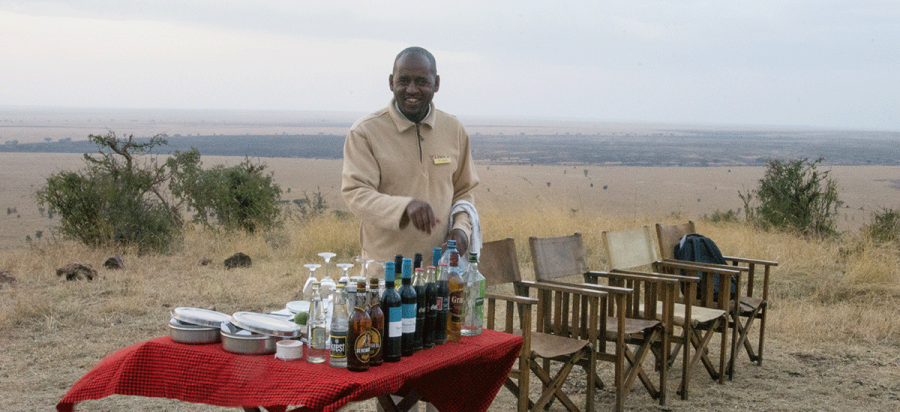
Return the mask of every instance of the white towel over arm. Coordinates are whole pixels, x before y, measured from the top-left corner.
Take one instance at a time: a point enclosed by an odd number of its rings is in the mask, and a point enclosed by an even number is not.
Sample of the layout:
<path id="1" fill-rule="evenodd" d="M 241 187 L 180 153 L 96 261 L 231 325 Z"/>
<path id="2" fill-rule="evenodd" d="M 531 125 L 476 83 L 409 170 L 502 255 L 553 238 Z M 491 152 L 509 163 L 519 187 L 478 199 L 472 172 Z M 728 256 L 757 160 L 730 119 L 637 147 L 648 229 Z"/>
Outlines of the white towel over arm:
<path id="1" fill-rule="evenodd" d="M 470 202 L 463 200 L 459 200 L 453 204 L 450 214 L 449 225 L 451 231 L 453 227 L 453 216 L 460 212 L 465 212 L 469 215 L 472 228 L 472 232 L 469 241 L 469 249 L 464 253 L 479 253 L 482 246 L 482 240 L 479 217 L 475 206 Z"/>

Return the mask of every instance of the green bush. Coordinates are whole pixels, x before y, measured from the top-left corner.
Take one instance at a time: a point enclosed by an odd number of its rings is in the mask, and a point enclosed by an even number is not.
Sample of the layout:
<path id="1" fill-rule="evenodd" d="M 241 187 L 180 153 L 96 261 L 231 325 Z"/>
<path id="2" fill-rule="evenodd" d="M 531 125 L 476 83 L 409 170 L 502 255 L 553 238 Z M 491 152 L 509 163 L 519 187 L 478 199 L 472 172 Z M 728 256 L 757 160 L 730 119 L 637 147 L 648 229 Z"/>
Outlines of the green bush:
<path id="1" fill-rule="evenodd" d="M 876 243 L 889 244 L 900 247 L 900 212 L 892 209 L 882 209 L 881 211 L 873 213 L 873 222 L 862 229 L 862 232 Z"/>
<path id="2" fill-rule="evenodd" d="M 807 159 L 784 161 L 775 159 L 767 161 L 767 169 L 764 176 L 760 181 L 760 186 L 752 192 L 740 193 L 739 197 L 743 200 L 747 220 L 766 228 L 795 230 L 805 235 L 823 236 L 835 234 L 838 199 L 836 182 L 828 176 L 828 171 L 820 172 L 817 167 L 824 159 L 820 158 L 811 162 Z M 754 199 L 758 205 L 750 206 Z"/>
<path id="3" fill-rule="evenodd" d="M 165 197 L 160 190 L 169 175 L 166 168 L 151 162 L 141 162 L 139 156 L 148 153 L 156 146 L 167 144 L 162 136 L 155 136 L 145 143 L 134 142 L 133 135 L 120 139 L 111 131 L 108 135 L 91 135 L 87 138 L 97 144 L 99 149 L 99 156 L 83 155 L 88 168 L 78 172 L 60 172 L 47 177 L 47 185 L 36 193 L 39 203 L 51 212 L 56 211 L 61 217 L 60 232 L 63 236 L 76 239 L 91 246 L 135 246 L 141 252 L 166 252 L 182 235 L 182 220 L 171 200 Z"/>
<path id="4" fill-rule="evenodd" d="M 277 223 L 280 213 L 281 189 L 273 180 L 272 174 L 263 174 L 266 166 L 262 164 L 253 164 L 248 158 L 239 165 L 227 168 L 219 165 L 207 170 L 201 170 L 199 162 L 182 162 L 169 185 L 172 193 L 186 200 L 188 208 L 194 210 L 193 221 L 208 227 L 214 227 L 210 219 L 214 217 L 219 225 L 227 230 L 245 230 L 250 232 L 271 227 Z M 199 160 L 199 154 L 192 152 L 191 156 L 196 155 Z"/>

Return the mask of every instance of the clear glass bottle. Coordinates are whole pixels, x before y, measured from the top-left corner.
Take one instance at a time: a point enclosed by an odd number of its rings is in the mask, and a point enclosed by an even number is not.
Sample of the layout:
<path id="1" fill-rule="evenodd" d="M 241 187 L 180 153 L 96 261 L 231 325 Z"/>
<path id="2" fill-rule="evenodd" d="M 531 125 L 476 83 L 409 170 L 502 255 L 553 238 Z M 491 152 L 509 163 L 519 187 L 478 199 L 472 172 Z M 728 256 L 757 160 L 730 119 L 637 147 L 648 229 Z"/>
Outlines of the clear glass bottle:
<path id="1" fill-rule="evenodd" d="M 319 282 L 313 281 L 311 287 L 311 292 L 312 296 L 310 304 L 310 312 L 308 320 L 308 332 L 309 348 L 307 351 L 307 361 L 310 363 L 323 363 L 326 359 L 327 352 L 326 345 L 326 330 L 325 326 L 327 321 L 325 314 Z"/>
<path id="2" fill-rule="evenodd" d="M 459 254 L 454 240 L 448 241 L 449 259 L 446 278 L 449 288 L 449 310 L 446 328 L 448 341 L 461 341 L 461 327 L 465 314 L 465 283 L 463 282 L 459 265 Z"/>
<path id="3" fill-rule="evenodd" d="M 411 282 L 413 260 L 409 258 L 403 258 L 402 281 L 401 286 L 398 291 L 401 298 L 402 320 L 402 329 L 401 352 L 401 356 L 413 356 L 417 309 L 417 296 Z"/>
<path id="4" fill-rule="evenodd" d="M 394 285 L 395 281 L 395 273 L 394 262 L 388 261 L 384 265 L 385 275 L 385 289 L 381 298 L 381 307 L 384 312 L 386 319 L 382 345 L 382 354 L 384 362 L 398 362 L 401 358 L 402 320 L 402 304 L 400 296 Z"/>
<path id="5" fill-rule="evenodd" d="M 346 285 L 338 284 L 334 293 L 334 304 L 330 332 L 330 364 L 332 367 L 343 368 L 347 367 L 347 338 L 349 327 L 349 319 L 350 315 L 349 310 L 346 289 Z"/>
<path id="6" fill-rule="evenodd" d="M 358 372 L 363 372 L 368 370 L 370 366 L 371 354 L 371 342 L 372 338 L 371 331 L 372 324 L 371 319 L 367 311 L 368 307 L 367 303 L 366 280 L 358 280 L 354 285 L 353 281 L 348 287 L 348 295 L 354 310 L 350 316 L 349 329 L 347 337 L 348 348 L 347 353 L 347 367 L 349 371 Z"/>
<path id="7" fill-rule="evenodd" d="M 483 307 L 485 292 L 485 279 L 478 269 L 477 258 L 477 253 L 470 253 L 468 268 L 465 273 L 464 280 L 466 284 L 465 294 L 466 308 L 464 321 L 460 331 L 463 336 L 475 336 L 482 333 L 483 317 L 484 319 Z"/>

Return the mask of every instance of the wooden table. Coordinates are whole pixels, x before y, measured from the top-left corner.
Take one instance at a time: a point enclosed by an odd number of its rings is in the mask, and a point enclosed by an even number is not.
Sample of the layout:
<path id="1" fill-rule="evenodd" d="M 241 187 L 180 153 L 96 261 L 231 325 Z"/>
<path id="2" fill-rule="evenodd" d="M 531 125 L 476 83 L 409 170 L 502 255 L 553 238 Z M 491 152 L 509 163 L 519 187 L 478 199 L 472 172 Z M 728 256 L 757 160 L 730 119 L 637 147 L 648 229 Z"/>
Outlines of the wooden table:
<path id="1" fill-rule="evenodd" d="M 522 337 L 489 330 L 485 330 L 480 336 L 464 337 L 461 343 L 449 342 L 404 358 L 398 363 L 385 363 L 366 372 L 358 373 L 331 367 L 327 363 L 311 364 L 304 360 L 287 362 L 275 359 L 273 355 L 251 356 L 233 354 L 223 350 L 221 344 L 191 345 L 176 343 L 169 336 L 157 338 L 122 349 L 107 356 L 72 386 L 57 405 L 58 412 L 73 411 L 77 402 L 101 398 L 115 394 L 167 398 L 226 407 L 264 408 L 274 412 L 286 411 L 289 406 L 298 406 L 297 411 L 334 411 L 349 402 L 377 398 L 383 402 L 392 394 L 412 395 L 410 401 L 422 397 L 443 412 L 487 410 L 516 360 L 522 345 Z"/>

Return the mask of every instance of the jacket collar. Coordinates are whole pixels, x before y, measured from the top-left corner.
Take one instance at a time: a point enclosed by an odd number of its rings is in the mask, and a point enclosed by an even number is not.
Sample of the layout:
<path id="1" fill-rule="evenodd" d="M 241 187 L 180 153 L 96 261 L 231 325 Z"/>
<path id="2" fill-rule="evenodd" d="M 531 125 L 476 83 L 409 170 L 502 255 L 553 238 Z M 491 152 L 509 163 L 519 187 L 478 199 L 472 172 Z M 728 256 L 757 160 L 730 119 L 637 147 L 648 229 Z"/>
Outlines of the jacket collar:
<path id="1" fill-rule="evenodd" d="M 388 108 L 391 117 L 397 128 L 398 132 L 403 132 L 411 128 L 414 128 L 416 124 L 405 117 L 399 110 L 397 106 L 396 100 L 392 98 Z M 419 123 L 427 125 L 433 129 L 436 118 L 436 111 L 434 103 L 432 101 L 429 106 L 429 110 L 427 116 Z"/>

